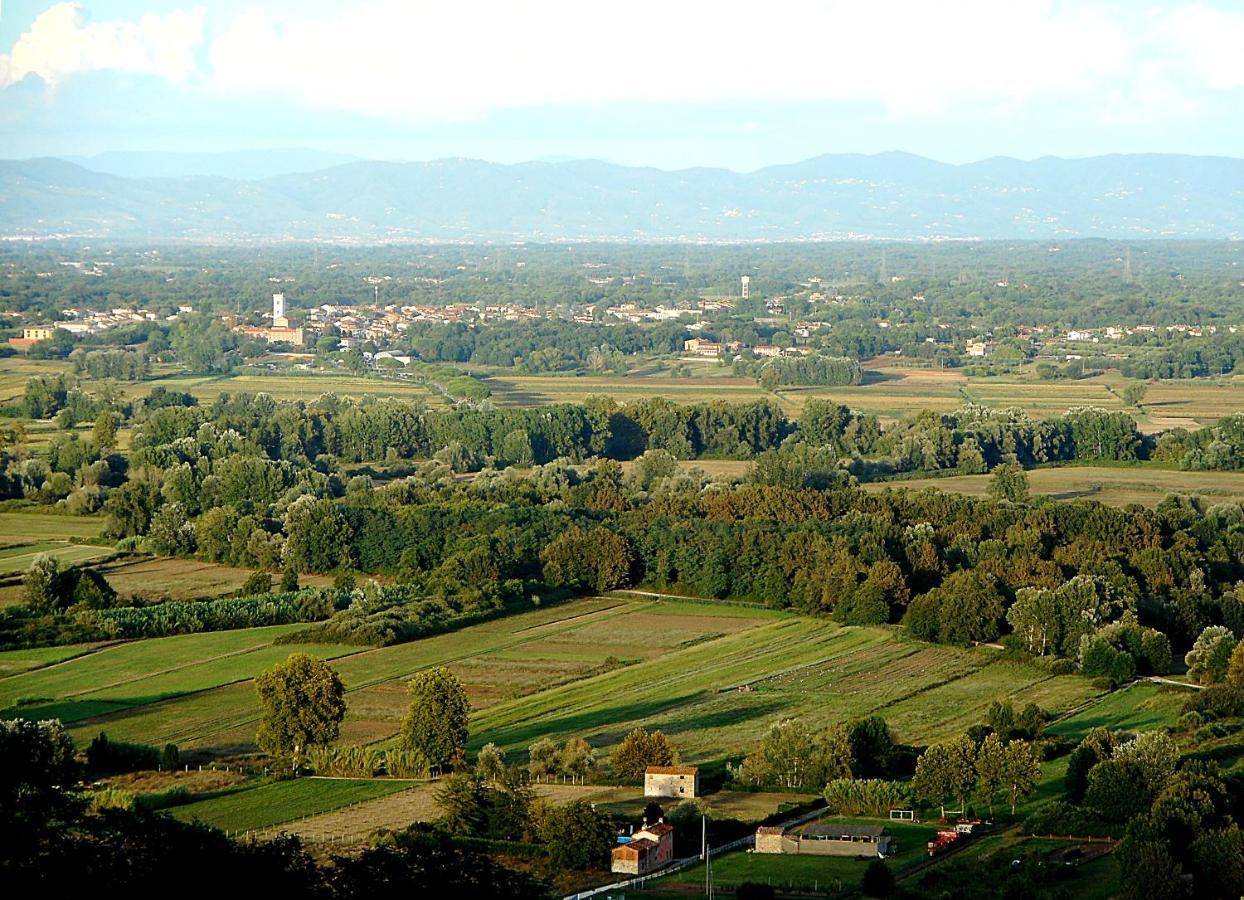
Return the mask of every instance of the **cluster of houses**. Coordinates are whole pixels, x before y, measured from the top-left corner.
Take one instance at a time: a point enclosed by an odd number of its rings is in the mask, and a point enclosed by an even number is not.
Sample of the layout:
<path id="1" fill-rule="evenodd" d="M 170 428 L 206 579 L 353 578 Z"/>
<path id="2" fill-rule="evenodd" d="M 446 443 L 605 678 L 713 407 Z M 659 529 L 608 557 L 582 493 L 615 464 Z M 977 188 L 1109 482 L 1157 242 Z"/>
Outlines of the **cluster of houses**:
<path id="1" fill-rule="evenodd" d="M 718 342 L 709 341 L 699 338 L 691 338 L 683 342 L 684 353 L 699 357 L 716 358 L 726 354 L 736 354 L 742 351 L 743 345 L 740 341 Z M 775 358 L 785 356 L 803 356 L 815 354 L 815 349 L 805 346 L 779 347 L 775 345 L 755 345 L 750 348 L 751 352 L 762 358 Z"/>
<path id="2" fill-rule="evenodd" d="M 37 342 L 54 339 L 58 330 L 80 337 L 102 333 L 115 328 L 151 321 L 176 321 L 180 315 L 193 312 L 193 306 L 183 305 L 178 308 L 178 313 L 162 317 L 153 310 L 118 308 L 100 311 L 82 310 L 71 308 L 63 311 L 64 318 L 49 324 L 35 324 L 23 327 L 21 336 L 11 338 L 8 343 L 17 350 L 27 351 Z"/>

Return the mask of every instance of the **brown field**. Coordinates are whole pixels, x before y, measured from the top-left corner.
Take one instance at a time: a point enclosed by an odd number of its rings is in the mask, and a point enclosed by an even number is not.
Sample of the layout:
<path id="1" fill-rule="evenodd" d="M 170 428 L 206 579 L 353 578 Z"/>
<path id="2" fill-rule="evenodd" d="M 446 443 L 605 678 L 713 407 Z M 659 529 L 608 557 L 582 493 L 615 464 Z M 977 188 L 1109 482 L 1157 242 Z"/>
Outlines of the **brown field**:
<path id="1" fill-rule="evenodd" d="M 170 558 L 145 558 L 137 560 L 124 560 L 101 567 L 101 572 L 120 596 L 132 598 L 181 600 L 217 596 L 240 589 L 253 570 L 190 559 Z M 303 586 L 325 586 L 331 584 L 330 576 L 302 575 L 299 582 Z"/>
<path id="2" fill-rule="evenodd" d="M 1070 466 L 1059 468 L 1042 468 L 1027 472 L 1031 492 L 1059 499 L 1089 499 L 1116 506 L 1123 506 L 1135 503 L 1152 507 L 1171 494 L 1198 494 L 1210 502 L 1244 502 L 1244 472 L 1198 472 L 1158 469 L 1147 466 L 1118 467 Z M 987 474 L 868 483 L 863 486 L 869 490 L 932 488 L 983 497 L 989 482 Z"/>
<path id="3" fill-rule="evenodd" d="M 174 787 L 183 787 L 192 793 L 199 794 L 224 789 L 245 780 L 246 776 L 239 771 L 229 772 L 222 770 L 193 768 L 189 770 L 176 770 L 167 772 L 149 771 L 111 776 L 104 781 L 108 786 L 138 793 L 148 793 L 161 791 Z"/>
<path id="4" fill-rule="evenodd" d="M 499 374 L 487 379 L 498 404 L 524 406 L 580 401 L 590 394 L 606 394 L 622 402 L 656 396 L 687 403 L 720 400 L 740 402 L 768 399 L 777 402 L 787 414 L 797 418 L 809 399 L 829 400 L 891 420 L 926 410 L 948 413 L 968 402 L 998 407 L 1020 406 L 1035 418 L 1045 418 L 1081 405 L 1131 411 L 1146 431 L 1173 427 L 1200 427 L 1228 414 L 1244 410 L 1244 376 L 1152 383 L 1141 411 L 1125 408 L 1120 396 L 1127 381 L 1116 372 L 1079 380 L 1041 381 L 1032 374 L 968 378 L 961 370 L 905 368 L 887 357 L 866 362 L 866 381 L 857 387 L 785 387 L 775 395 L 763 391 L 750 379 L 733 377 L 727 368 L 701 362 L 691 378 L 676 377 L 664 372 L 643 375 L 640 370 L 624 376 L 523 376 Z"/>
<path id="5" fill-rule="evenodd" d="M 293 375 L 256 375 L 246 374 L 219 376 L 170 375 L 124 386 L 123 391 L 127 397 L 146 396 L 157 384 L 172 390 L 188 391 L 204 402 L 211 402 L 224 393 L 266 393 L 279 400 L 300 400 L 309 402 L 329 393 L 358 398 L 369 396 L 424 400 L 430 406 L 442 405 L 439 397 L 427 388 L 414 382 L 387 378 L 306 372 Z"/>

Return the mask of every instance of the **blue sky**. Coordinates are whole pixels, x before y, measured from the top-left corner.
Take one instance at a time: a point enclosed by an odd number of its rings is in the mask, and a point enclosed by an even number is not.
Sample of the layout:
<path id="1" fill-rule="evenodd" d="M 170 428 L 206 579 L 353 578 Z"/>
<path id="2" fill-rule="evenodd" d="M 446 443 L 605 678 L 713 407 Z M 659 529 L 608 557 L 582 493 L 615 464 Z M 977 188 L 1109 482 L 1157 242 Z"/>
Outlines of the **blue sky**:
<path id="1" fill-rule="evenodd" d="M 955 163 L 993 156 L 1082 156 L 1113 152 L 1168 152 L 1244 156 L 1244 0 L 1198 2 L 1006 0 L 771 0 L 752 2 L 681 0 L 531 0 L 527 2 L 388 0 L 341 2 L 265 0 L 170 0 L 166 2 L 3 0 L 0 10 L 0 138 L 4 156 L 87 155 L 110 150 L 221 150 L 300 146 L 396 160 L 464 156 L 507 162 L 548 157 L 591 157 L 668 168 L 707 165 L 746 170 L 826 153 L 904 150 Z"/>

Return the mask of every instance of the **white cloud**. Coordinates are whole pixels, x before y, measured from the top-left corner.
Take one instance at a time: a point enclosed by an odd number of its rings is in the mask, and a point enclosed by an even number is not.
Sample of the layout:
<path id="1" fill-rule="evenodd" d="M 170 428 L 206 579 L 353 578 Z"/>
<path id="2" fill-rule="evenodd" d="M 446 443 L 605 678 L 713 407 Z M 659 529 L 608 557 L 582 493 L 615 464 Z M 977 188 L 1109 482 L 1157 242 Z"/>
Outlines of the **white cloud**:
<path id="1" fill-rule="evenodd" d="M 1169 111 L 1194 108 L 1201 94 L 1244 89 L 1244 15 L 1222 5 L 1156 5 L 1127 0 L 1070 3 L 1051 0 L 627 0 L 456 0 L 369 0 L 276 13 L 257 1 L 238 13 L 211 12 L 211 33 L 205 37 L 202 10 L 144 16 L 136 22 L 85 24 L 78 4 L 59 4 L 41 15 L 0 64 L 0 87 L 33 72 L 53 84 L 77 72 L 108 68 L 147 72 L 195 83 L 214 96 L 292 102 L 314 109 L 359 112 L 401 122 L 469 120 L 499 109 L 625 102 L 842 101 L 878 105 L 897 119 L 929 119 L 964 104 L 984 104 L 1003 116 L 1033 101 L 1097 105 L 1105 119 L 1158 120 Z M 199 70 L 193 60 L 201 41 L 206 48 Z"/>
<path id="2" fill-rule="evenodd" d="M 88 22 L 80 4 L 69 2 L 52 6 L 37 17 L 26 32 L 20 36 L 9 53 L 0 55 L 0 89 L 19 82 L 28 75 L 36 75 L 52 86 L 77 73 L 102 70 L 116 70 L 146 73 L 175 81 L 185 80 L 194 69 L 194 51 L 202 36 L 204 14 L 201 9 L 176 11 L 163 15 L 147 14 L 135 21 Z"/>
<path id="3" fill-rule="evenodd" d="M 898 113 L 933 113 L 956 101 L 1073 94 L 1119 65 L 1124 49 L 1115 25 L 1106 17 L 1084 12 L 1055 13 L 1045 0 L 962 0 L 950 6 L 925 0 L 862 4 L 854 0 L 769 0 L 763 3 L 634 0 L 626 4 L 552 0 L 536 3 L 374 1 L 334 15 L 277 17 L 257 9 L 235 17 L 216 37 L 210 50 L 211 84 L 223 93 L 272 92 L 312 105 L 410 119 L 475 116 L 493 109 L 549 104 L 589 104 L 615 101 L 852 100 L 877 102 Z"/>

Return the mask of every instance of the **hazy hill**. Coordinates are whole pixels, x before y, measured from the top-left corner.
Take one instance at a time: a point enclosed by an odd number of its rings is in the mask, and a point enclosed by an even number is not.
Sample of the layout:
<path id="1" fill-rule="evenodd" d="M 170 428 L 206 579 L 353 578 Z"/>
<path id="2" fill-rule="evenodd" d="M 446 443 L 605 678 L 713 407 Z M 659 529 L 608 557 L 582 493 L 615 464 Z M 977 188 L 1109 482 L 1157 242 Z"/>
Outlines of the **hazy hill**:
<path id="1" fill-rule="evenodd" d="M 166 177 L 211 176 L 245 179 L 257 179 L 292 173 L 309 172 L 357 160 L 354 156 L 302 148 L 249 150 L 225 152 L 169 152 L 113 151 L 86 157 L 63 157 L 68 161 L 97 172 L 128 177 Z"/>
<path id="2" fill-rule="evenodd" d="M 175 239 L 532 240 L 778 240 L 860 238 L 1244 237 L 1244 160 L 1166 155 L 1117 155 L 1075 160 L 1044 158 L 1029 162 L 997 157 L 966 165 L 947 165 L 905 153 L 830 155 L 744 174 L 705 168 L 672 172 L 591 161 L 541 162 L 505 165 L 461 159 L 408 163 L 364 161 L 252 179 L 200 176 L 126 178 L 51 159 L 0 162 L 0 234 L 90 234 L 95 236 Z"/>

